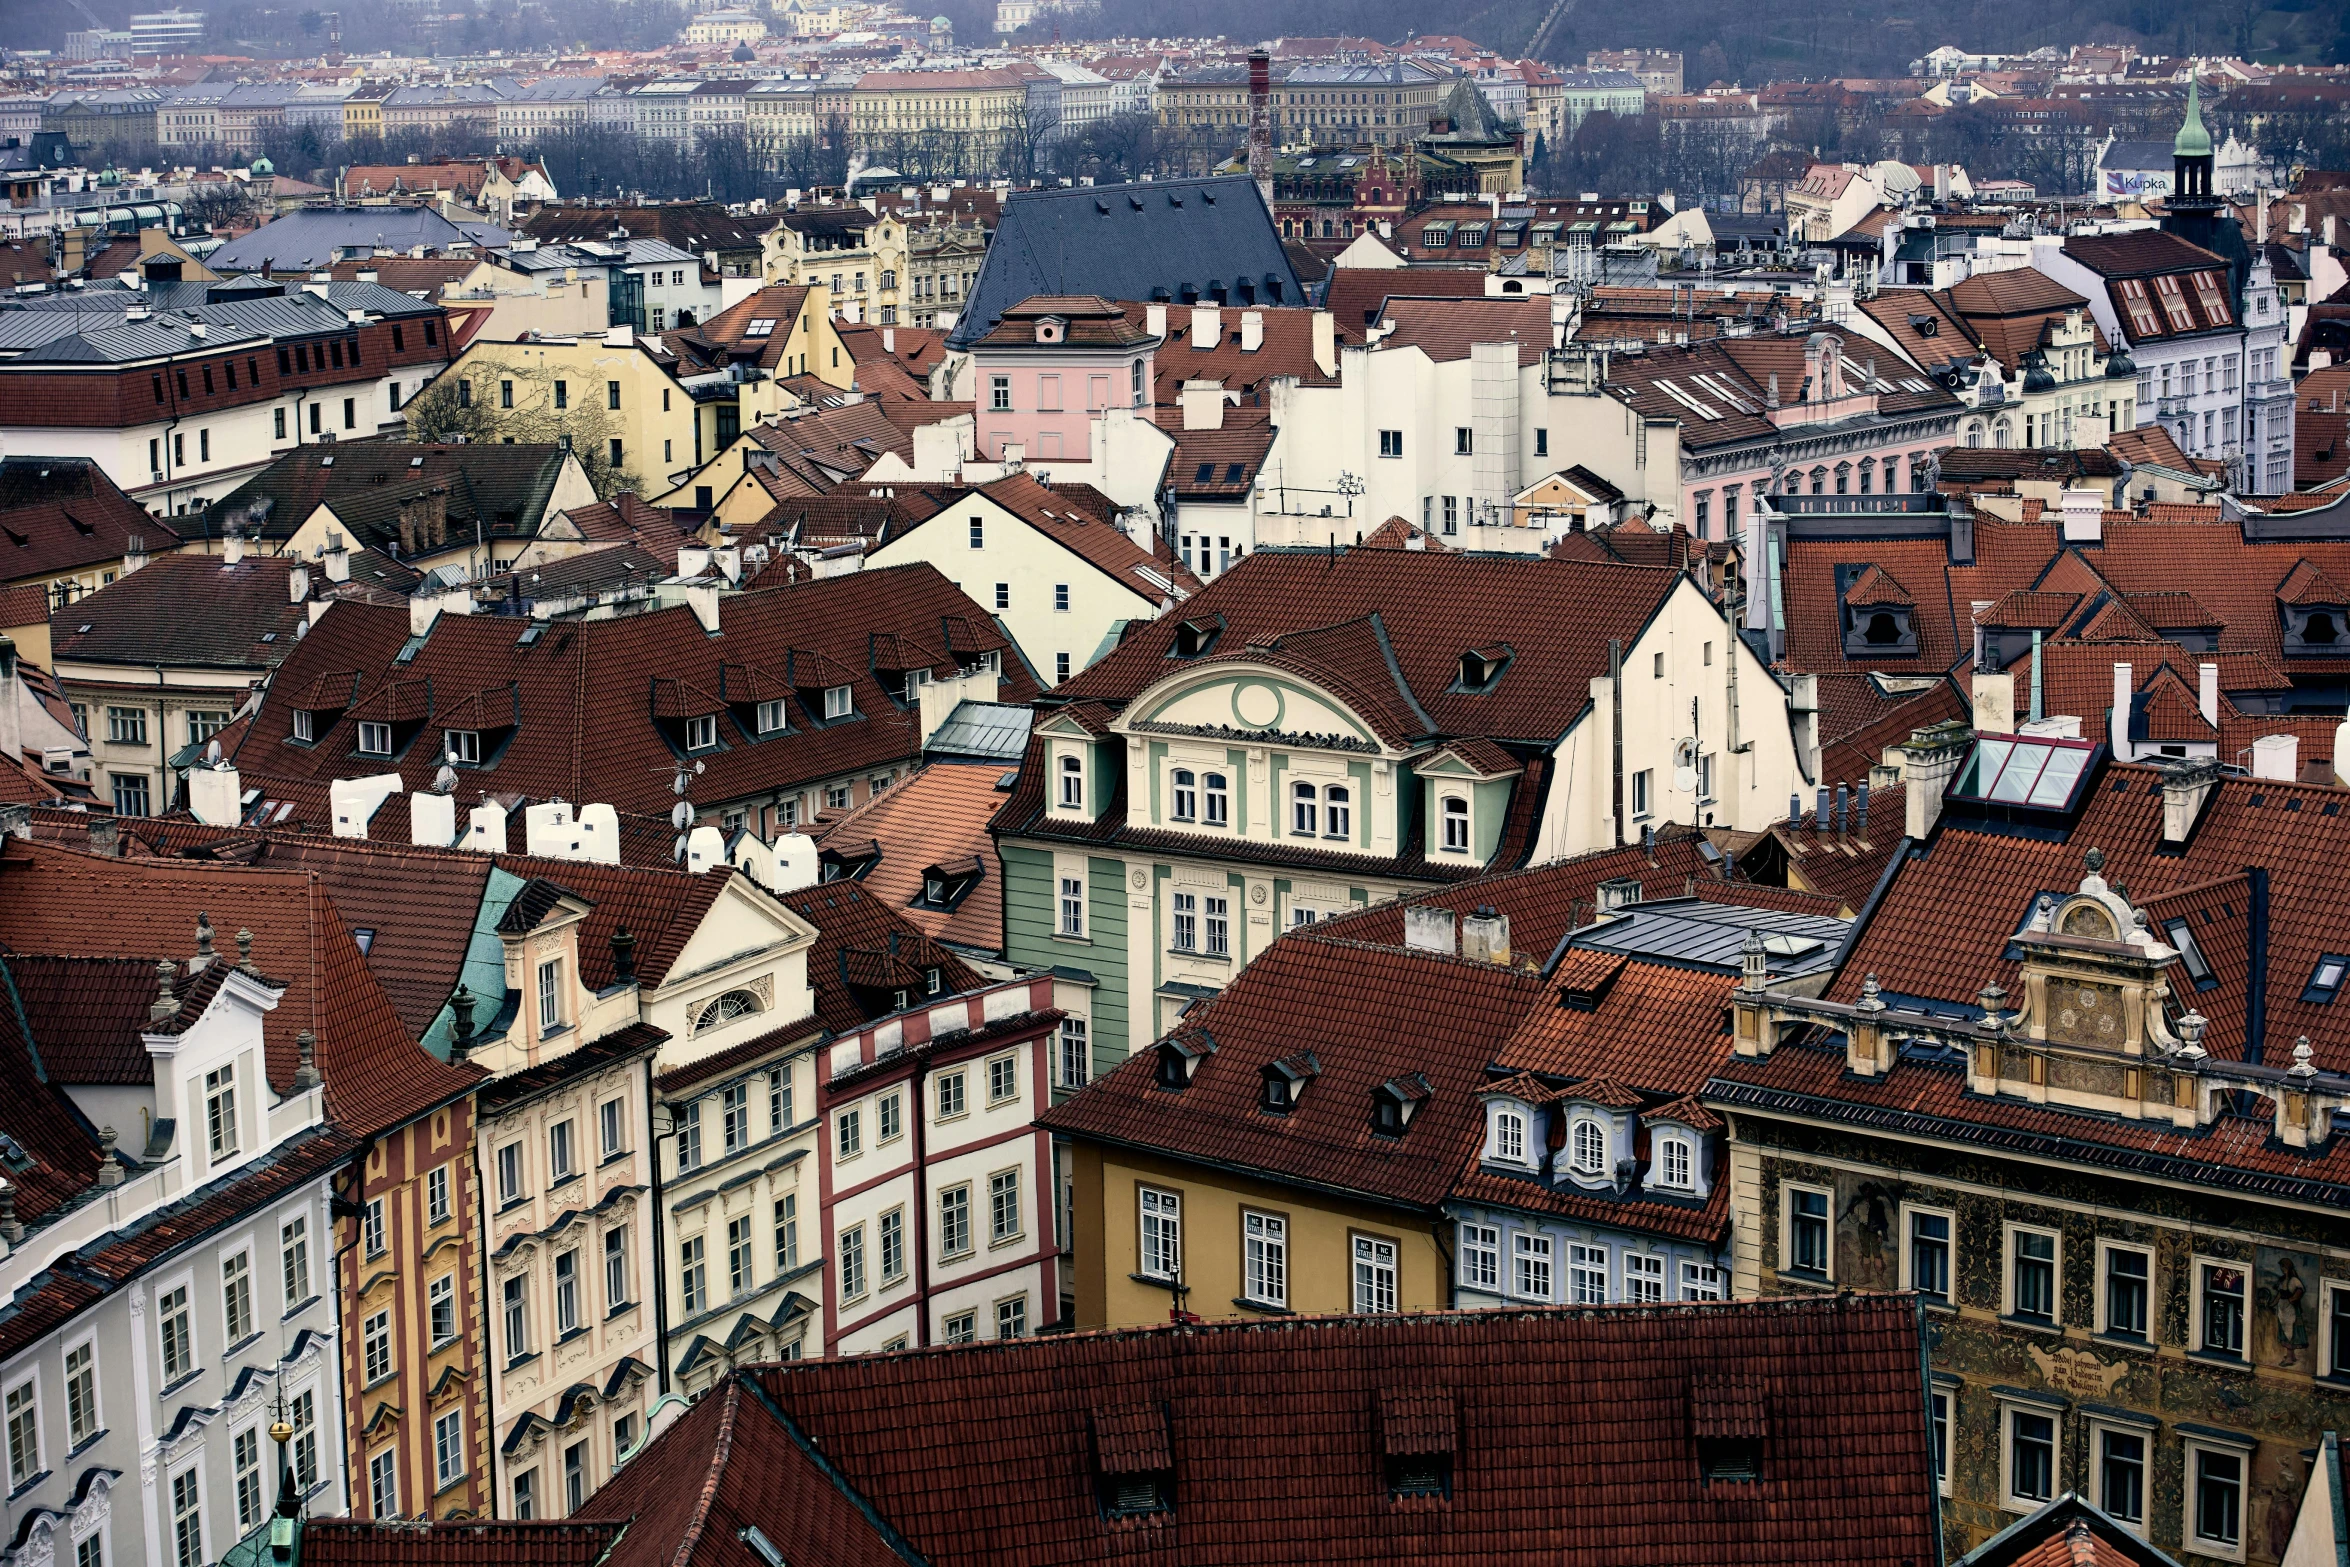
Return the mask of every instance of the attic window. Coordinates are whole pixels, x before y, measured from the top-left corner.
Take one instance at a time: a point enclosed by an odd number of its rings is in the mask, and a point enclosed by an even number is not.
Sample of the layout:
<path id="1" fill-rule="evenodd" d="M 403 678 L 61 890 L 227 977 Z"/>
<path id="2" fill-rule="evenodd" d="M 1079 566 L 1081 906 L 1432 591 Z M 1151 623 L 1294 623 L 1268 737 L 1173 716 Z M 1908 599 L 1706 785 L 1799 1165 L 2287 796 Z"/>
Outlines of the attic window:
<path id="1" fill-rule="evenodd" d="M 1195 483 L 1204 485 L 1214 482 L 1215 465 L 1210 461 L 1198 464 L 1195 476 Z"/>
<path id="2" fill-rule="evenodd" d="M 851 688 L 845 684 L 826 688 L 824 694 L 824 712 L 827 722 L 851 716 L 853 709 Z"/>
<path id="3" fill-rule="evenodd" d="M 2189 922 L 2184 917 L 2164 922 L 2164 930 L 2169 942 L 2180 954 L 2181 961 L 2197 990 L 2216 988 L 2218 981 L 2200 948 Z"/>
<path id="4" fill-rule="evenodd" d="M 2330 1004 L 2340 989 L 2346 972 L 2350 972 L 2350 956 L 2327 954 L 2321 956 L 2301 997 L 2302 1001 L 2315 1004 Z"/>
<path id="5" fill-rule="evenodd" d="M 1165 1410 L 1156 1402 L 1099 1407 L 1090 1411 L 1097 1499 L 1106 1517 L 1121 1518 L 1171 1510 L 1173 1498 L 1173 1466 Z"/>
<path id="6" fill-rule="evenodd" d="M 1189 658 L 1201 655 L 1211 647 L 1222 628 L 1221 616 L 1203 619 L 1194 619 L 1181 622 L 1175 628 L 1173 652 L 1178 657 Z"/>
<path id="7" fill-rule="evenodd" d="M 1318 1059 L 1309 1050 L 1274 1061 L 1262 1069 L 1263 1085 L 1260 1107 L 1267 1115 L 1285 1116 L 1296 1108 L 1306 1084 L 1319 1073 Z"/>
<path id="8" fill-rule="evenodd" d="M 686 719 L 684 729 L 685 747 L 689 752 L 716 748 L 717 743 L 716 720 L 714 715 L 702 715 Z"/>
<path id="9" fill-rule="evenodd" d="M 1489 687 L 1504 672 L 1512 658 L 1512 650 L 1506 645 L 1497 644 L 1465 651 L 1459 658 L 1458 687 L 1466 691 L 1481 691 Z"/>
<path id="10" fill-rule="evenodd" d="M 1431 1090 L 1425 1078 L 1416 1073 L 1380 1084 L 1373 1092 L 1372 1130 L 1377 1136 L 1402 1137 L 1418 1110 L 1430 1096 Z"/>
<path id="11" fill-rule="evenodd" d="M 1449 1389 L 1380 1389 L 1378 1400 L 1381 1445 L 1386 1481 L 1392 1498 L 1444 1497 L 1450 1495 L 1453 1465 L 1458 1443 L 1458 1424 L 1454 1398 Z"/>
<path id="12" fill-rule="evenodd" d="M 1759 1479 L 1767 1427 L 1766 1397 L 1760 1379 L 1746 1372 L 1700 1373 L 1692 1378 L 1690 1389 L 1690 1416 L 1701 1478 L 1707 1483 L 1751 1483 Z"/>
<path id="13" fill-rule="evenodd" d="M 771 337 L 777 323 L 774 318 L 755 318 L 749 322 L 744 334 L 745 339 Z"/>

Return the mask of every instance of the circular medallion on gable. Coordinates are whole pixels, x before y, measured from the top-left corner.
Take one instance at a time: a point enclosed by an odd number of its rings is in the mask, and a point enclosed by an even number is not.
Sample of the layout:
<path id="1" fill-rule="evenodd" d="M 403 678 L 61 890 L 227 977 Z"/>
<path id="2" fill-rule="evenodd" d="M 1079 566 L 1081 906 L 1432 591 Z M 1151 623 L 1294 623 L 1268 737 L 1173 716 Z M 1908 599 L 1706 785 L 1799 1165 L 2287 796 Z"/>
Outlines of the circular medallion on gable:
<path id="1" fill-rule="evenodd" d="M 1243 726 L 1260 729 L 1271 728 L 1279 723 L 1284 707 L 1283 697 L 1277 688 L 1263 682 L 1246 682 L 1237 686 L 1233 692 L 1232 703 L 1235 716 Z"/>

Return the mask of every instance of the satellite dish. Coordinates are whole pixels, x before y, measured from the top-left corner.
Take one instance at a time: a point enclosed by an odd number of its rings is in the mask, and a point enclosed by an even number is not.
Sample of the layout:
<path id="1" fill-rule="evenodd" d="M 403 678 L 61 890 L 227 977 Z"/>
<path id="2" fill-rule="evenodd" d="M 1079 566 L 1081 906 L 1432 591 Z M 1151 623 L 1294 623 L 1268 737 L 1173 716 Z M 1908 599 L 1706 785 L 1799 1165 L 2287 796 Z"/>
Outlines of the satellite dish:
<path id="1" fill-rule="evenodd" d="M 216 765 L 222 760 L 222 749 L 217 739 L 213 739 L 207 745 L 204 755 L 207 763 Z"/>
<path id="2" fill-rule="evenodd" d="M 673 848 L 673 860 L 683 861 L 685 857 L 687 839 L 683 834 L 674 839 Z"/>
<path id="3" fill-rule="evenodd" d="M 1697 771 L 1692 767 L 1677 767 L 1674 772 L 1674 787 L 1681 792 L 1694 792 L 1698 781 Z"/>
<path id="4" fill-rule="evenodd" d="M 457 783 L 457 775 L 452 765 L 444 764 L 438 769 L 433 784 L 434 793 L 446 795 L 452 793 Z"/>
<path id="5" fill-rule="evenodd" d="M 1674 756 L 1675 769 L 1687 769 L 1696 767 L 1698 752 L 1698 742 L 1691 737 L 1675 741 Z"/>
<path id="6" fill-rule="evenodd" d="M 671 816 L 672 825 L 681 832 L 691 827 L 694 819 L 693 807 L 687 801 L 679 800 L 674 804 Z"/>

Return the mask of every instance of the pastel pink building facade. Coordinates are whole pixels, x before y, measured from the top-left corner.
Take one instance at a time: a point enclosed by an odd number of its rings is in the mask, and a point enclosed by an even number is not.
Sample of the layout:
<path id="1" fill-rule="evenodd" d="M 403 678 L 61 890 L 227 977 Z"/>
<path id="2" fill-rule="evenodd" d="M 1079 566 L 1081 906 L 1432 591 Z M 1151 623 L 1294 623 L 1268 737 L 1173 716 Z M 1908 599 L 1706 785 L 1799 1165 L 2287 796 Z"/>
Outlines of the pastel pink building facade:
<path id="1" fill-rule="evenodd" d="M 982 459 L 1002 462 L 1011 448 L 1032 463 L 1084 463 L 1092 460 L 1091 433 L 1104 410 L 1114 407 L 1146 408 L 1151 404 L 1154 354 L 1161 340 L 1130 321 L 1120 306 L 1097 296 L 1033 296 L 1011 309 L 972 349 L 978 443 Z"/>

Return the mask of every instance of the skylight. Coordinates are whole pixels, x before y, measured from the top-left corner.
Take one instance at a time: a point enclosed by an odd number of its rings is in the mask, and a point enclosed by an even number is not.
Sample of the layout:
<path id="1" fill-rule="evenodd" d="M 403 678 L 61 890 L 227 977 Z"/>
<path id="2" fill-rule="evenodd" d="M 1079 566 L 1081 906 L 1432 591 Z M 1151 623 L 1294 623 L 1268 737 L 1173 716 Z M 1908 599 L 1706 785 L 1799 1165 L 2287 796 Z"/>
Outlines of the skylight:
<path id="1" fill-rule="evenodd" d="M 771 335 L 777 323 L 776 318 L 755 318 L 749 322 L 744 334 L 746 338 L 763 338 Z"/>
<path id="2" fill-rule="evenodd" d="M 1986 737 L 1979 741 L 1975 752 L 1953 786 L 1952 798 L 2052 810 L 2067 810 L 2077 797 L 2096 749 L 2095 743 L 2062 741 L 2020 736 Z"/>
<path id="3" fill-rule="evenodd" d="M 2305 1002 L 2329 1005 L 2341 988 L 2346 972 L 2350 972 L 2350 957 L 2334 954 L 2325 954 L 2320 957 L 2300 999 Z"/>

